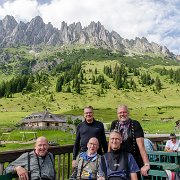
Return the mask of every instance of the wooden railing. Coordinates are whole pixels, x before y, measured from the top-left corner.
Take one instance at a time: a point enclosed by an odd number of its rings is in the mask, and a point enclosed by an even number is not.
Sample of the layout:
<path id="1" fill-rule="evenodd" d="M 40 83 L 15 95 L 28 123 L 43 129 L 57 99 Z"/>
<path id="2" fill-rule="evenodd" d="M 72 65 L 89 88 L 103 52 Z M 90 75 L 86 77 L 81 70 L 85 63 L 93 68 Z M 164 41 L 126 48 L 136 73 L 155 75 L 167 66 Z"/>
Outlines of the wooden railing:
<path id="1" fill-rule="evenodd" d="M 68 179 L 70 175 L 72 170 L 71 167 L 72 155 L 73 149 L 73 145 L 65 145 L 67 146 L 51 147 L 49 148 L 49 152 L 53 153 L 53 154 L 55 157 L 56 176 L 56 179 L 59 180 L 64 180 Z M 12 151 L 0 152 L 0 174 L 4 173 L 3 172 L 3 171 L 8 164 L 8 163 L 13 161 L 18 158 L 21 154 L 27 152 L 32 151 L 32 149 L 27 149 L 23 150 L 18 150 Z"/>
<path id="2" fill-rule="evenodd" d="M 65 146 L 61 146 L 51 147 L 49 148 L 49 152 L 53 153 L 53 154 L 55 157 L 56 177 L 56 179 L 59 180 L 67 180 L 69 177 L 72 171 L 72 167 L 71 165 L 72 159 L 73 145 L 67 145 Z M 32 149 L 25 149 L 23 150 L 18 150 L 10 151 L 0 152 L 0 176 L 3 172 L 3 171 L 8 164 L 8 163 L 13 161 L 18 158 L 21 154 L 27 152 L 32 151 Z M 156 137 L 152 138 L 149 138 L 153 143 L 158 144 L 168 139 L 168 137 Z"/>

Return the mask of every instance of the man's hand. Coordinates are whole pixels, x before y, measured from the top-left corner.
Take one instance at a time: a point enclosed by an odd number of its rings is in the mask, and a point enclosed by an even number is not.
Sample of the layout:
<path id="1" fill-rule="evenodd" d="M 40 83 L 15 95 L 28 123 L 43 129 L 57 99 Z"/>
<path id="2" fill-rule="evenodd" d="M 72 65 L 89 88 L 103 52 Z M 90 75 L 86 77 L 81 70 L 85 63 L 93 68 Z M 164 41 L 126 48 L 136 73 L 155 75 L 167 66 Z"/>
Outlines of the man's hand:
<path id="1" fill-rule="evenodd" d="M 148 170 L 150 169 L 150 165 L 145 165 L 140 169 L 142 170 L 140 170 L 142 175 L 144 176 L 148 176 Z"/>
<path id="2" fill-rule="evenodd" d="M 15 167 L 15 171 L 17 172 L 19 179 L 20 180 L 29 180 L 28 174 L 27 170 L 20 166 L 16 166 L 18 167 Z"/>
<path id="3" fill-rule="evenodd" d="M 73 160 L 72 163 L 72 168 L 73 170 L 76 166 L 76 160 Z"/>
<path id="4" fill-rule="evenodd" d="M 98 177 L 97 180 L 105 180 L 105 178 L 103 177 Z"/>

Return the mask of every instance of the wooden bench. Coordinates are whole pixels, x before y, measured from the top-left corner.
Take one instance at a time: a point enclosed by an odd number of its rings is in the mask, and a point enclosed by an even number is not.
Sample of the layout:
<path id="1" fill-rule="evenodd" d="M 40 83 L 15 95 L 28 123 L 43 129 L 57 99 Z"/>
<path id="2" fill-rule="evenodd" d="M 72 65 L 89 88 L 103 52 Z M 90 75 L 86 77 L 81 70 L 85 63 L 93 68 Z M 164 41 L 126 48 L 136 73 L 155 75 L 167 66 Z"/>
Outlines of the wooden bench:
<path id="1" fill-rule="evenodd" d="M 165 171 L 155 170 L 151 170 L 151 168 L 148 172 L 148 180 L 155 180 L 153 179 L 158 180 L 167 180 L 168 177 Z M 143 176 L 141 179 L 144 180 Z"/>
<path id="2" fill-rule="evenodd" d="M 178 164 L 165 162 L 150 162 L 150 167 L 151 169 L 164 170 L 169 170 L 177 172 L 180 170 L 180 166 Z"/>
<path id="3" fill-rule="evenodd" d="M 156 151 L 148 151 L 147 154 L 150 160 L 150 161 L 154 162 L 152 161 L 161 162 L 166 162 L 171 163 L 180 164 L 180 153 L 176 152 L 172 152 Z M 152 159 L 151 157 L 153 157 L 151 156 L 156 157 Z"/>
<path id="4" fill-rule="evenodd" d="M 17 177 L 17 174 L 7 173 L 9 174 L 1 175 L 0 176 L 0 180 L 10 180 L 17 179 L 18 175 Z"/>
<path id="5" fill-rule="evenodd" d="M 165 145 L 163 144 L 157 144 L 157 150 L 160 151 L 164 151 L 165 147 Z"/>

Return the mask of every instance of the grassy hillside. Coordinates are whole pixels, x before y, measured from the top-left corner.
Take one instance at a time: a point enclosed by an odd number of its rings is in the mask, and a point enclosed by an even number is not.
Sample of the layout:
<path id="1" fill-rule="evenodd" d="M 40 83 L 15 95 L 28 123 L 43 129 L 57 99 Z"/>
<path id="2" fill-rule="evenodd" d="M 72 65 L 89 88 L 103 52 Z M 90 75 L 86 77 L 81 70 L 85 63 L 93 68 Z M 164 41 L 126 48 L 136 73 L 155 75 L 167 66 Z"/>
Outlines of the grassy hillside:
<path id="1" fill-rule="evenodd" d="M 126 104 L 130 107 L 131 113 L 131 117 L 140 121 L 147 132 L 168 131 L 166 132 L 174 131 L 174 122 L 180 118 L 180 103 L 179 99 L 180 95 L 180 89 L 179 84 L 170 79 L 168 75 L 161 75 L 157 69 L 162 69 L 164 68 L 168 70 L 173 69 L 174 71 L 180 68 L 180 63 L 174 60 L 163 57 L 139 56 L 127 57 L 117 53 L 113 53 L 107 50 L 75 50 L 63 52 L 56 50 L 50 52 L 43 50 L 38 52 L 37 56 L 40 61 L 56 59 L 63 59 L 61 67 L 58 65 L 47 72 L 40 71 L 33 74 L 35 80 L 32 84 L 32 90 L 12 94 L 12 96 L 0 98 L 0 127 L 12 126 L 24 117 L 34 112 L 43 111 L 46 107 L 52 112 L 56 114 L 66 113 L 71 114 L 82 114 L 82 110 L 84 106 L 91 105 L 95 108 L 96 118 L 104 122 L 110 122 L 114 119 L 116 119 L 116 109 L 119 104 Z M 116 66 L 123 66 L 127 72 L 127 77 L 126 79 L 129 87 L 132 79 L 136 85 L 136 89 L 122 87 L 117 89 L 115 80 L 104 72 L 104 67 L 110 67 L 114 70 Z M 80 84 L 80 91 L 78 94 L 73 86 L 74 78 L 68 82 L 63 84 L 61 92 L 57 92 L 56 89 L 57 79 L 61 76 L 63 76 L 69 72 L 73 74 L 72 70 L 77 63 L 81 64 L 80 72 L 82 72 L 83 78 Z M 154 81 L 158 76 L 162 85 L 161 91 L 156 90 L 155 84 L 146 85 L 141 82 L 141 76 L 144 74 L 149 74 Z M 8 52 L 14 54 L 18 51 L 19 55 L 23 61 L 32 61 L 35 55 L 27 55 L 29 49 L 22 49 L 16 50 L 9 49 Z M 9 68 L 6 75 L 3 70 L 0 76 L 1 82 L 2 84 L 2 80 L 10 80 L 15 75 L 9 70 L 13 69 L 13 63 L 19 63 L 11 58 L 11 68 Z M 109 84 L 109 88 L 102 88 L 102 84 L 98 82 L 99 76 L 103 76 L 106 83 Z M 168 117 L 175 117 L 171 121 L 164 123 L 159 119 Z M 135 75 L 130 69 L 139 71 L 140 75 Z M 79 72 L 76 76 L 80 82 L 81 77 Z M 71 88 L 71 92 L 66 92 L 69 85 Z M 97 82 L 92 83 L 93 75 Z M 25 72 L 23 71 L 15 70 L 17 76 L 19 72 Z M 5 66 L 1 64 L 1 71 Z M 38 75 L 42 78 L 38 81 Z M 18 67 L 19 70 L 21 69 L 19 65 Z"/>
<path id="2" fill-rule="evenodd" d="M 118 104 L 126 104 L 133 108 L 158 107 L 174 107 L 180 106 L 179 102 L 179 98 L 180 93 L 179 88 L 179 84 L 170 84 L 166 79 L 166 77 L 160 77 L 161 81 L 163 85 L 163 89 L 159 92 L 155 92 L 152 90 L 153 86 L 144 86 L 144 87 L 137 83 L 137 91 L 133 91 L 130 89 L 116 89 L 112 78 L 107 77 L 103 72 L 103 67 L 106 65 L 113 66 L 118 63 L 116 60 L 107 60 L 105 61 L 83 61 L 82 68 L 87 73 L 83 76 L 86 80 L 81 85 L 81 90 L 80 94 L 73 92 L 70 93 L 64 92 L 66 88 L 66 85 L 63 86 L 63 92 L 56 92 L 55 88 L 57 77 L 55 76 L 48 76 L 49 82 L 46 87 L 41 85 L 36 84 L 40 89 L 36 91 L 29 93 L 24 94 L 20 93 L 13 94 L 11 98 L 1 98 L 0 103 L 0 110 L 4 112 L 9 111 L 20 111 L 27 112 L 38 111 L 42 110 L 46 107 L 53 111 L 62 112 L 67 111 L 73 109 L 83 108 L 85 106 L 90 104 L 97 108 L 102 108 L 100 109 L 109 108 L 115 109 Z M 105 89 L 102 94 L 98 94 L 101 88 L 101 87 L 98 83 L 94 84 L 91 84 L 92 76 L 94 74 L 95 68 L 97 68 L 97 72 L 96 76 L 103 74 L 108 82 L 112 84 L 110 89 Z M 150 76 L 154 78 L 159 75 L 151 68 L 147 69 L 141 67 L 141 72 L 146 71 L 152 75 Z M 138 82 L 138 77 L 133 76 L 130 74 L 128 78 L 133 78 L 135 82 Z M 53 94 L 53 100 L 50 100 L 50 95 Z"/>

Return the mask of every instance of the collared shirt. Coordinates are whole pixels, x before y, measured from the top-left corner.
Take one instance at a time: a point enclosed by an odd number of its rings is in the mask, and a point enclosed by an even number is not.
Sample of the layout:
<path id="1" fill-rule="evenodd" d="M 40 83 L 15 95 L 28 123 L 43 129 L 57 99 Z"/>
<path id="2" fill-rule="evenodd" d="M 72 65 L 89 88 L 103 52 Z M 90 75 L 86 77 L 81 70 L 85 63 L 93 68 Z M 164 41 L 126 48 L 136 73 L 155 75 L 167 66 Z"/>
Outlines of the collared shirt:
<path id="1" fill-rule="evenodd" d="M 53 155 L 51 153 L 47 153 L 50 154 L 45 156 L 46 157 L 42 157 L 38 156 L 38 159 L 34 152 L 35 151 L 33 151 L 29 153 L 30 157 L 30 164 L 31 180 L 34 180 L 40 178 L 40 170 L 41 172 L 41 176 L 42 178 L 46 178 L 50 180 L 54 180 L 55 178 L 54 161 Z M 17 159 L 8 165 L 8 166 L 5 170 L 6 173 L 13 173 L 14 171 L 14 167 L 20 166 L 28 170 L 28 153 L 24 153 Z M 38 160 L 39 158 L 39 165 L 38 164 Z M 50 157 L 51 155 L 51 159 Z M 39 166 L 40 165 L 40 168 Z"/>

